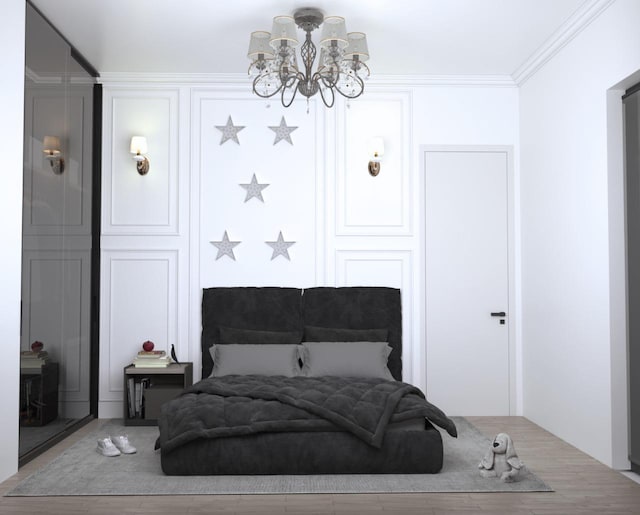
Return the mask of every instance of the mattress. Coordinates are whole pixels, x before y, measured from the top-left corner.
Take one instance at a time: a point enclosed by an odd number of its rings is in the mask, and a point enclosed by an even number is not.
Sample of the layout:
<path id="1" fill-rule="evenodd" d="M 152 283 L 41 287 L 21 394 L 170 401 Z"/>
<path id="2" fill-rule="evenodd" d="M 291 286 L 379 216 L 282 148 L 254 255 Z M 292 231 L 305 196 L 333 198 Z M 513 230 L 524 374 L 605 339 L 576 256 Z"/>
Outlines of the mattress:
<path id="1" fill-rule="evenodd" d="M 430 423 L 423 418 L 389 424 L 383 444 L 379 449 L 370 446 L 348 432 L 331 431 L 266 433 L 211 439 L 196 439 L 171 452 L 161 454 L 162 471 L 169 475 L 235 475 L 240 474 L 267 475 L 288 474 L 292 475 L 325 474 L 390 473 L 438 473 L 442 467 L 443 460 L 442 439 L 439 431 Z"/>

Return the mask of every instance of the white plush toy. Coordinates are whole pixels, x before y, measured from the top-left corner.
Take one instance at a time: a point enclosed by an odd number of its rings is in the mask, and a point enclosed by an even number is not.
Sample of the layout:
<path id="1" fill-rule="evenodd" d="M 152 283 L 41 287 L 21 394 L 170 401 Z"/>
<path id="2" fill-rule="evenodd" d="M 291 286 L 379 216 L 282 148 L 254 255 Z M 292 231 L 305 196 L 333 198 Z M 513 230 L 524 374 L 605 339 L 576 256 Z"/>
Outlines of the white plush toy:
<path id="1" fill-rule="evenodd" d="M 511 437 L 505 433 L 499 433 L 492 442 L 492 446 L 479 464 L 480 474 L 484 477 L 498 477 L 504 482 L 514 482 L 522 469 L 524 465 L 518 457 L 515 451 Z"/>

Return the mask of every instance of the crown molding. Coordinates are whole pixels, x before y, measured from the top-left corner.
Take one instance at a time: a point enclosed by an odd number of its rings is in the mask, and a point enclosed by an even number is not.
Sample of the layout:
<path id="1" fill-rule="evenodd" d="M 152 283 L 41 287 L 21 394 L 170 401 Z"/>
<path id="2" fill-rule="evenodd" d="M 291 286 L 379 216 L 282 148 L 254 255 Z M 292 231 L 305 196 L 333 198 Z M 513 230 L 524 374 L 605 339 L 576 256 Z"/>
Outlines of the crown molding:
<path id="1" fill-rule="evenodd" d="M 101 72 L 97 82 L 109 85 L 128 84 L 171 84 L 200 85 L 204 84 L 219 85 L 234 89 L 250 89 L 251 81 L 247 74 L 237 73 L 154 73 L 132 72 Z M 516 87 L 515 81 L 509 75 L 376 75 L 365 80 L 365 85 L 378 86 L 483 86 Z"/>
<path id="2" fill-rule="evenodd" d="M 62 77 L 58 74 L 41 75 L 36 72 L 28 66 L 25 65 L 25 76 L 35 84 L 48 84 L 57 85 L 62 84 Z"/>
<path id="3" fill-rule="evenodd" d="M 516 85 L 511 76 L 507 75 L 382 75 L 376 74 L 375 76 L 365 81 L 365 86 L 369 84 L 377 86 L 414 86 L 418 87 L 423 86 L 484 86 L 515 87 Z"/>
<path id="4" fill-rule="evenodd" d="M 517 69 L 512 75 L 512 79 L 517 86 L 521 86 L 542 67 L 594 20 L 612 4 L 616 1 L 614 0 L 587 0 Z"/>
<path id="5" fill-rule="evenodd" d="M 241 73 L 172 73 L 140 72 L 100 72 L 100 77 L 96 80 L 103 84 L 131 83 L 194 84 L 221 84 L 230 86 L 241 85 L 245 86 L 250 83 L 248 75 Z"/>

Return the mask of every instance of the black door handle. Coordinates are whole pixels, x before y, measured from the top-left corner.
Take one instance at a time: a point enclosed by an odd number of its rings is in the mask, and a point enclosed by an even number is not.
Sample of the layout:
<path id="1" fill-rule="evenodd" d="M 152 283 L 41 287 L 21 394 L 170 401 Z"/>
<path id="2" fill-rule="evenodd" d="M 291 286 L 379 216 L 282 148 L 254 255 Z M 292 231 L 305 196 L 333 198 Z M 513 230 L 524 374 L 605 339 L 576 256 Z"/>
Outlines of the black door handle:
<path id="1" fill-rule="evenodd" d="M 506 313 L 504 312 L 492 312 L 489 314 L 493 317 L 506 317 Z"/>

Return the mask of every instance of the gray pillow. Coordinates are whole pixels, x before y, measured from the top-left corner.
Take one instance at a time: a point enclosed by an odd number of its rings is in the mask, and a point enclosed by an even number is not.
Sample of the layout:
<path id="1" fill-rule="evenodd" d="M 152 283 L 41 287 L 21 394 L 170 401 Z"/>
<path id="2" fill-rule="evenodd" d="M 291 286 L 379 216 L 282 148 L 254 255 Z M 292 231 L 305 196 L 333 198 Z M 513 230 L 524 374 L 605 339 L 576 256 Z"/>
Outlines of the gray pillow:
<path id="1" fill-rule="evenodd" d="M 220 326 L 219 329 L 219 343 L 224 344 L 299 344 L 302 339 L 302 335 L 301 331 L 278 331 L 256 330 L 240 329 Z"/>
<path id="2" fill-rule="evenodd" d="M 217 377 L 234 374 L 245 375 L 254 374 L 271 376 L 278 375 L 289 377 L 299 376 L 301 372 L 298 360 L 298 346 L 289 344 L 238 344 L 226 344 L 222 345 L 213 345 L 210 349 L 210 353 L 214 362 L 214 366 L 210 377 Z"/>
<path id="3" fill-rule="evenodd" d="M 299 347 L 299 356 L 303 363 L 302 375 L 309 377 L 328 376 L 371 377 L 394 380 L 387 366 L 387 360 L 392 348 L 385 342 L 303 342 Z"/>
<path id="4" fill-rule="evenodd" d="M 375 342 L 384 342 L 388 341 L 388 329 L 356 329 L 330 328 L 310 326 L 304 326 L 304 341 L 311 342 L 356 342 L 360 341 Z"/>

